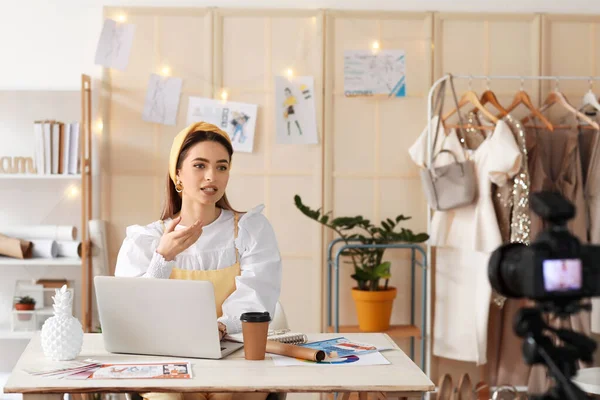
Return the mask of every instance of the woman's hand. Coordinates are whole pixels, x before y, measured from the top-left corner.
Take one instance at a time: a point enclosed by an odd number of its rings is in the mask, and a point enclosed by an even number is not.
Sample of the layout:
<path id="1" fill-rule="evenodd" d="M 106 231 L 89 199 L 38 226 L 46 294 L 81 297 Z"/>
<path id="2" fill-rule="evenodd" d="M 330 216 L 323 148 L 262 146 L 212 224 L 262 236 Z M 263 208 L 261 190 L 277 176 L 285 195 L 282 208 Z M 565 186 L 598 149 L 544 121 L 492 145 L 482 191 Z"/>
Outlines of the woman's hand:
<path id="1" fill-rule="evenodd" d="M 162 236 L 158 246 L 156 252 L 163 256 L 168 261 L 172 261 L 180 253 L 196 242 L 202 233 L 203 224 L 199 221 L 197 221 L 192 225 L 183 229 L 175 231 L 175 228 L 181 219 L 181 217 L 177 217 L 170 222 Z"/>
<path id="2" fill-rule="evenodd" d="M 224 338 L 227 333 L 226 328 L 226 327 L 223 323 L 219 322 L 218 321 L 219 336 L 221 341 Z"/>

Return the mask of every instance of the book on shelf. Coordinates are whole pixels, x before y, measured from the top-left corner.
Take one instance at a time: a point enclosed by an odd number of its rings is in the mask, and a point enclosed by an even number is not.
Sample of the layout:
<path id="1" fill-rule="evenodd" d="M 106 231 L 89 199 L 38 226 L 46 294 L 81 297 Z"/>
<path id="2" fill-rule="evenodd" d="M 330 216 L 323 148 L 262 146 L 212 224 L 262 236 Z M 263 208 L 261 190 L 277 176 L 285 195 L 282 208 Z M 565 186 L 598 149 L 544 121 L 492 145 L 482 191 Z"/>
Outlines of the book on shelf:
<path id="1" fill-rule="evenodd" d="M 56 120 L 40 120 L 34 122 L 34 161 L 37 174 L 44 175 L 55 174 L 61 174 L 63 175 L 80 173 L 81 162 L 80 149 L 80 126 L 79 122 L 64 123 Z"/>

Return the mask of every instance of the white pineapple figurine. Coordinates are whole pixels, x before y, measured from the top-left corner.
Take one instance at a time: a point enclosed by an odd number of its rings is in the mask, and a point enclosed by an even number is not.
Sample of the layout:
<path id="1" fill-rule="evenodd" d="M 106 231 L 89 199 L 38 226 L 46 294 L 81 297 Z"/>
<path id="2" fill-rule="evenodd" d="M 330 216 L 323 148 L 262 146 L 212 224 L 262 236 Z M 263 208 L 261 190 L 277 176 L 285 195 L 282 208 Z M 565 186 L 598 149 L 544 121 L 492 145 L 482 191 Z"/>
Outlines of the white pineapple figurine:
<path id="1" fill-rule="evenodd" d="M 60 290 L 55 288 L 55 295 L 51 298 L 55 301 L 53 306 L 55 315 L 46 320 L 41 331 L 41 343 L 45 356 L 55 361 L 59 361 L 72 360 L 81 352 L 83 340 L 83 330 L 80 321 L 72 315 L 72 292 L 68 290 L 66 284 Z"/>

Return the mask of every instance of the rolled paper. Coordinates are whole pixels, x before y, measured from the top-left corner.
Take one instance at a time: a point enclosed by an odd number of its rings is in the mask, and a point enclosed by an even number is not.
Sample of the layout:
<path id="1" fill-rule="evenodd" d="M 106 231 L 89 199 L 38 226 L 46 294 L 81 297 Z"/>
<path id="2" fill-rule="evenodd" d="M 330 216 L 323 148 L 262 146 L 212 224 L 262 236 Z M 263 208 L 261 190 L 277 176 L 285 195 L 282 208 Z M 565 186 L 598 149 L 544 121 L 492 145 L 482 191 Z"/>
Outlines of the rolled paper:
<path id="1" fill-rule="evenodd" d="M 81 246 L 82 246 L 81 242 L 71 241 L 56 241 L 57 247 L 57 257 L 67 257 L 76 258 L 81 257 Z"/>
<path id="2" fill-rule="evenodd" d="M 325 358 L 325 352 L 321 350 L 318 350 L 290 344 L 282 343 L 272 340 L 267 340 L 266 352 L 268 353 L 277 354 L 285 356 L 307 360 L 312 361 L 323 361 Z"/>
<path id="3" fill-rule="evenodd" d="M 32 244 L 31 242 L 24 240 L 10 237 L 0 234 L 0 255 L 16 258 L 20 259 L 31 258 Z"/>
<path id="4" fill-rule="evenodd" d="M 43 240 L 66 241 L 75 241 L 77 234 L 77 228 L 73 226 L 49 225 L 22 225 L 18 226 L 0 226 L 0 234 L 29 241 L 34 239 Z"/>
<path id="5" fill-rule="evenodd" d="M 37 258 L 56 258 L 58 253 L 58 247 L 56 241 L 50 240 L 32 240 L 32 257 Z"/>

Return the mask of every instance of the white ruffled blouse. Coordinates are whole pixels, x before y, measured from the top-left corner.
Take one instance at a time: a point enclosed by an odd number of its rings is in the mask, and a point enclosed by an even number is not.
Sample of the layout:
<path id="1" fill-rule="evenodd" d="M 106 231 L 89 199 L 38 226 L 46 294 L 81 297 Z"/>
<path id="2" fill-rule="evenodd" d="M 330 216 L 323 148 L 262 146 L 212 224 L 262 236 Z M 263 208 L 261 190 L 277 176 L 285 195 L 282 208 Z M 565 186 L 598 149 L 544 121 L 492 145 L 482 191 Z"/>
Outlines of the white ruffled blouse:
<path id="1" fill-rule="evenodd" d="M 275 234 L 270 223 L 262 213 L 265 206 L 261 205 L 242 215 L 238 223 L 238 238 L 234 242 L 234 215 L 232 211 L 223 210 L 218 218 L 210 224 L 203 227 L 203 231 L 197 242 L 176 256 L 174 260 L 169 262 L 156 252 L 163 230 L 163 226 L 160 220 L 145 226 L 135 225 L 127 227 L 126 235 L 118 255 L 115 272 L 115 276 L 133 277 L 144 277 L 168 279 L 174 266 L 181 269 L 198 270 L 210 270 L 226 268 L 236 263 L 235 247 L 239 250 L 241 275 L 236 278 L 236 289 L 225 301 L 222 306 L 223 315 L 218 320 L 226 325 L 228 333 L 236 333 L 241 331 L 241 323 L 239 319 L 242 313 L 252 311 L 268 311 L 273 317 L 280 292 L 282 273 L 282 263 Z M 166 219 L 163 224 L 168 225 L 171 219 Z M 179 224 L 175 229 L 184 229 Z"/>

